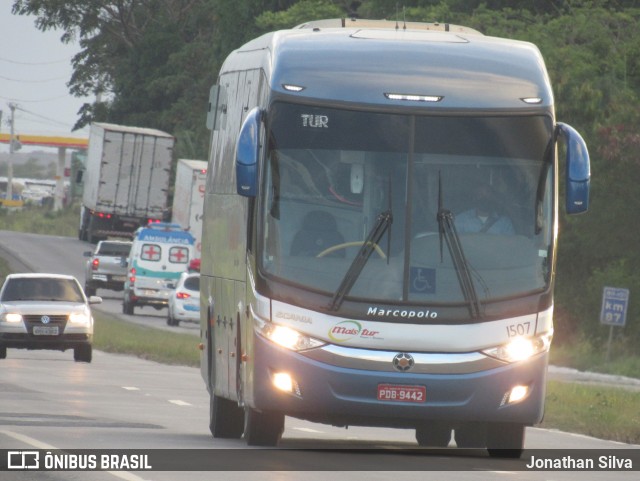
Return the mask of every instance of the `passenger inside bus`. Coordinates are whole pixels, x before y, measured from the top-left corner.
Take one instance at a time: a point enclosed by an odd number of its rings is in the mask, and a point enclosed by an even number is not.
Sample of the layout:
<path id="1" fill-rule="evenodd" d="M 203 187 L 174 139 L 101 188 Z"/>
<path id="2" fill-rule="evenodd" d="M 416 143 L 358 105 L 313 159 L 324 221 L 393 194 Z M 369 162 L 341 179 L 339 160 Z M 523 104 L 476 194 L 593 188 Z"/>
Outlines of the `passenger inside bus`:
<path id="1" fill-rule="evenodd" d="M 498 204 L 492 189 L 490 185 L 486 183 L 481 183 L 475 186 L 473 198 L 474 200 L 474 207 L 463 212 L 456 216 L 454 221 L 458 233 L 485 233 L 492 234 L 511 235 L 516 234 L 511 220 L 507 216 L 501 215 L 498 211 Z"/>

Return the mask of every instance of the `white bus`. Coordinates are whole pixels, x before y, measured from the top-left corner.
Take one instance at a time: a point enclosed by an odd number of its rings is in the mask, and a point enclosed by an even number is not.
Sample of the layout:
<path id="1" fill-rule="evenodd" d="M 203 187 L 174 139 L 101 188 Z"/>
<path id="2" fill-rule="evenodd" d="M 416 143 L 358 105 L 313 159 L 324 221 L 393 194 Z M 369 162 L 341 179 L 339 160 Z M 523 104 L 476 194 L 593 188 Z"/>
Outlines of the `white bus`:
<path id="1" fill-rule="evenodd" d="M 208 123 L 212 132 L 204 211 L 201 276 L 201 370 L 211 397 L 210 427 L 214 438 L 245 438 L 250 445 L 276 445 L 283 432 L 285 415 L 338 426 L 361 425 L 414 429 L 419 446 L 447 446 L 453 438 L 458 447 L 486 447 L 492 455 L 520 456 L 526 427 L 540 422 L 543 415 L 548 352 L 553 333 L 553 295 L 558 224 L 558 137 L 566 142 L 566 210 L 572 215 L 588 208 L 590 169 L 586 143 L 572 127 L 555 121 L 553 94 L 539 49 L 529 43 L 485 36 L 474 30 L 446 24 L 403 24 L 356 20 L 324 20 L 261 36 L 228 55 L 212 91 Z"/>

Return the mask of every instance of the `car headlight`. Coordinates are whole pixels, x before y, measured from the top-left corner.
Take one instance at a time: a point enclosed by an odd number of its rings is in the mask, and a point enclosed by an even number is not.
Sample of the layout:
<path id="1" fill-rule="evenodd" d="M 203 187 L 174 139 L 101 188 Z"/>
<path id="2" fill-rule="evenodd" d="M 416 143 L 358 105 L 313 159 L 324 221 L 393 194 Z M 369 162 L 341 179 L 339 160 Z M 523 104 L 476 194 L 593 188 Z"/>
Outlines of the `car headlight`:
<path id="1" fill-rule="evenodd" d="M 300 351 L 315 348 L 323 345 L 327 343 L 301 333 L 291 328 L 256 319 L 256 329 L 259 334 L 280 346 L 293 351 Z"/>
<path id="2" fill-rule="evenodd" d="M 82 325 L 90 325 L 91 318 L 90 314 L 89 314 L 85 312 L 74 312 L 69 315 L 69 321 L 71 324 Z"/>
<path id="3" fill-rule="evenodd" d="M 6 312 L 2 317 L 5 322 L 12 323 L 20 323 L 24 320 L 23 319 L 22 315 L 18 313 Z"/>
<path id="4" fill-rule="evenodd" d="M 526 360 L 538 354 L 548 351 L 550 346 L 553 335 L 553 331 L 548 332 L 534 337 L 517 337 L 510 340 L 507 344 L 487 349 L 482 351 L 483 354 L 496 358 L 502 361 L 512 363 Z"/>

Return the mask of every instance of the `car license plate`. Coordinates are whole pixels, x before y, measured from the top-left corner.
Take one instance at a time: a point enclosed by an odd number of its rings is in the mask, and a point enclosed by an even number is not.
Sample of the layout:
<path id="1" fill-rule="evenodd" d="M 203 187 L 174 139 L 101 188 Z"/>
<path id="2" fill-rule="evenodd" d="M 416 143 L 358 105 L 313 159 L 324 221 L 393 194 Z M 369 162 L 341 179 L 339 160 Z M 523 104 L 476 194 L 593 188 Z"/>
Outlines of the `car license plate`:
<path id="1" fill-rule="evenodd" d="M 36 335 L 51 335 L 51 336 L 60 334 L 59 333 L 59 327 L 57 326 L 34 326 L 33 329 L 33 334 Z"/>
<path id="2" fill-rule="evenodd" d="M 122 282 L 126 281 L 126 276 L 113 276 L 112 279 L 114 281 L 120 282 L 121 280 Z"/>
<path id="3" fill-rule="evenodd" d="M 426 390 L 425 386 L 407 385 L 400 385 L 378 384 L 377 399 L 381 401 L 389 401 L 411 403 L 426 403 Z"/>

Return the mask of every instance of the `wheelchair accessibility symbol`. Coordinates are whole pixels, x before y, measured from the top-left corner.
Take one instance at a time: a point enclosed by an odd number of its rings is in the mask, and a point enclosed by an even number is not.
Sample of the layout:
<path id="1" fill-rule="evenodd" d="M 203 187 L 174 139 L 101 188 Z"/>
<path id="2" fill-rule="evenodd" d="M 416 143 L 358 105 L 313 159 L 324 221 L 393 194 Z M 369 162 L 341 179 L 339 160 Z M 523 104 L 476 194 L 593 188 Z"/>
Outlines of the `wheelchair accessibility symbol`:
<path id="1" fill-rule="evenodd" d="M 428 268 L 410 267 L 410 292 L 418 294 L 435 294 L 436 290 L 436 274 L 435 269 Z"/>

